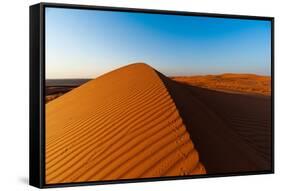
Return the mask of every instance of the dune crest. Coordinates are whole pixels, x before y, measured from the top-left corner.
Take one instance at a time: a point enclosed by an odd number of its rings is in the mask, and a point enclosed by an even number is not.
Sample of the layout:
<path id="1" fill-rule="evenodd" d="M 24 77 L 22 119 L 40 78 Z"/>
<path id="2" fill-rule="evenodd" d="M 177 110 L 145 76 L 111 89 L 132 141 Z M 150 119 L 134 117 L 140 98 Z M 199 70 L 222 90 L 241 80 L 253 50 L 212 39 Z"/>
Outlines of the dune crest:
<path id="1" fill-rule="evenodd" d="M 106 180 L 127 179 L 185 175 L 192 174 L 206 174 L 205 167 L 200 163 L 199 155 L 181 118 L 174 102 L 162 81 L 154 69 L 144 63 L 138 63 L 123 67 L 108 73 L 86 83 L 81 86 L 46 104 L 46 184 L 59 183 Z"/>

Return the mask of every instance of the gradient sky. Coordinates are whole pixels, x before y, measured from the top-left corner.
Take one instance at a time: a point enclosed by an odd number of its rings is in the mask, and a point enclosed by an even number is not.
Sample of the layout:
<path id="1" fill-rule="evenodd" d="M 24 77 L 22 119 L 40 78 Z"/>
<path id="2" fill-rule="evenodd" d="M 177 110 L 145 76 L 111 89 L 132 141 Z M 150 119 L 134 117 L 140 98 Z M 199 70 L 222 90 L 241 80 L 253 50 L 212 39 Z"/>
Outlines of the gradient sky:
<path id="1" fill-rule="evenodd" d="M 169 76 L 182 75 L 214 74 L 227 73 L 254 73 L 264 75 L 270 75 L 271 68 L 271 26 L 269 21 L 262 21 L 185 16 L 152 14 L 117 12 L 90 10 L 69 9 L 57 8 L 46 8 L 46 75 L 47 79 L 56 78 L 95 78 L 102 74 L 133 62 L 144 62 L 150 65 L 162 73 Z"/>

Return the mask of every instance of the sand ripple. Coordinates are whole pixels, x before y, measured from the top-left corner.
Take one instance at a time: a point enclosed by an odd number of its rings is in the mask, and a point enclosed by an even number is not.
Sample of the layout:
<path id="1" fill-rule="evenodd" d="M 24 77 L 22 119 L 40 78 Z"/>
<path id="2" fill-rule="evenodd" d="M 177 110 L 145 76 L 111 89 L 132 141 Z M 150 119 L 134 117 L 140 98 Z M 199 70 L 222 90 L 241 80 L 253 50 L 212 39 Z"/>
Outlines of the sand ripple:
<path id="1" fill-rule="evenodd" d="M 131 65 L 115 70 L 85 84 L 46 104 L 46 184 L 59 183 L 106 180 L 127 179 L 196 174 L 206 174 L 204 166 L 199 161 L 199 155 L 181 118 L 174 102 L 155 70 L 148 65 L 139 63 Z"/>

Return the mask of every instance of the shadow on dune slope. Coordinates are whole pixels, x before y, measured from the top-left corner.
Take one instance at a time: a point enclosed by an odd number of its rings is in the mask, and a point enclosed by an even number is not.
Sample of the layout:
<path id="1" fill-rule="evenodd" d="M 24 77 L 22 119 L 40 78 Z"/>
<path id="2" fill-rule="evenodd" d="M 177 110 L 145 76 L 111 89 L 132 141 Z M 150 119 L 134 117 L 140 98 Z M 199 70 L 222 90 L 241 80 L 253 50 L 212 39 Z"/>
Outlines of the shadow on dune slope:
<path id="1" fill-rule="evenodd" d="M 255 96 L 236 94 L 214 91 L 179 83 L 170 79 L 156 71 L 162 80 L 174 101 L 185 124 L 187 129 L 199 152 L 201 160 L 205 166 L 208 174 L 259 171 L 266 171 L 271 170 L 271 110 L 270 97 L 262 96 Z"/>

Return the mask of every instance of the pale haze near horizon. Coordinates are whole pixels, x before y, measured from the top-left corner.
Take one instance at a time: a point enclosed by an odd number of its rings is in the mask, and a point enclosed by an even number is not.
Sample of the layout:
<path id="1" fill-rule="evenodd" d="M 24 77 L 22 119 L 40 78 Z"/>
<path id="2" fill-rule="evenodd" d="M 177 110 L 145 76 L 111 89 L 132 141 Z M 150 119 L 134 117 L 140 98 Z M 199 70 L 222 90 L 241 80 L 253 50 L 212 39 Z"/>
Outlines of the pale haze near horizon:
<path id="1" fill-rule="evenodd" d="M 262 75 L 270 75 L 271 71 L 271 27 L 269 21 L 215 18 L 151 14 L 118 12 L 55 8 L 46 8 L 46 79 L 86 78 L 95 78 L 103 74 L 131 63 L 140 62 L 145 62 L 160 72 L 168 76 L 180 76 L 231 73 L 250 73 Z"/>

